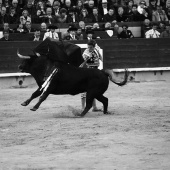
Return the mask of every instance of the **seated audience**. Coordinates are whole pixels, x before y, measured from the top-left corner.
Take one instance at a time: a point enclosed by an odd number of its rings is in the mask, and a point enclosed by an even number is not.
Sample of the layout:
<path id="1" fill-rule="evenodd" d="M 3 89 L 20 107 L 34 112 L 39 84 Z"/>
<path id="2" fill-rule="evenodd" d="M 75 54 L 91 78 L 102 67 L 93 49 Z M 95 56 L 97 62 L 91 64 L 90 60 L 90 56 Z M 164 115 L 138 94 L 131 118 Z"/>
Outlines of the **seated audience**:
<path id="1" fill-rule="evenodd" d="M 152 26 L 152 28 L 145 33 L 145 38 L 159 38 L 160 36 L 160 32 L 157 31 L 157 23 L 153 23 Z"/>
<path id="2" fill-rule="evenodd" d="M 102 16 L 102 17 L 108 13 L 109 13 L 109 11 L 110 7 L 108 2 L 106 1 L 108 0 L 102 0 L 101 2 L 100 0 L 98 6 L 99 12 Z"/>
<path id="3" fill-rule="evenodd" d="M 157 6 L 156 9 L 152 14 L 152 21 L 154 22 L 167 21 L 168 21 L 168 18 L 164 10 L 163 11 L 161 6 Z"/>
<path id="4" fill-rule="evenodd" d="M 24 33 L 24 25 L 20 23 L 17 27 L 17 28 L 14 29 L 14 33 Z"/>
<path id="5" fill-rule="evenodd" d="M 47 32 L 47 24 L 43 22 L 42 24 L 41 22 L 40 28 L 40 32 Z"/>
<path id="6" fill-rule="evenodd" d="M 24 24 L 28 21 L 31 22 L 31 17 L 30 17 L 28 12 L 29 11 L 25 10 L 21 13 L 23 14 L 20 16 L 19 22 L 24 25 L 26 25 Z"/>
<path id="7" fill-rule="evenodd" d="M 0 14 L 0 24 L 7 23 L 9 23 L 9 17 L 7 13 L 6 12 L 6 7 L 2 6 Z"/>
<path id="8" fill-rule="evenodd" d="M 102 22 L 103 20 L 102 15 L 99 14 L 98 11 L 97 7 L 94 7 L 93 10 L 93 12 L 90 16 L 91 20 L 92 18 L 92 23 L 98 22 Z"/>
<path id="9" fill-rule="evenodd" d="M 128 18 L 124 11 L 124 8 L 120 6 L 119 8 L 118 6 L 118 13 L 116 17 L 117 22 L 127 22 L 128 20 Z"/>
<path id="10" fill-rule="evenodd" d="M 60 11 L 60 15 L 56 17 L 57 24 L 58 23 L 66 23 L 67 17 L 67 10 L 64 8 L 63 7 Z"/>
<path id="11" fill-rule="evenodd" d="M 47 24 L 52 24 L 56 23 L 56 16 L 52 15 L 52 8 L 51 7 L 47 7 L 46 10 L 46 15 L 43 16 L 42 21 L 43 22 L 45 22 Z"/>
<path id="12" fill-rule="evenodd" d="M 165 30 L 160 34 L 160 38 L 170 38 L 170 24 L 166 24 Z"/>
<path id="13" fill-rule="evenodd" d="M 66 23 L 78 23 L 79 21 L 78 15 L 77 14 L 74 9 L 70 9 L 68 15 L 67 16 Z"/>
<path id="14" fill-rule="evenodd" d="M 73 26 L 70 26 L 68 30 L 67 29 L 68 34 L 65 35 L 63 39 L 64 40 L 77 40 L 80 38 L 76 35 L 77 29 L 77 28 Z"/>
<path id="15" fill-rule="evenodd" d="M 10 28 L 9 23 L 4 23 L 3 26 L 3 28 L 0 28 L 0 31 L 3 31 L 1 32 L 6 31 L 10 33 L 13 33 L 14 31 L 14 30 Z"/>
<path id="16" fill-rule="evenodd" d="M 92 21 L 92 20 L 89 15 L 87 9 L 83 8 L 81 11 L 81 12 L 79 16 L 79 21 L 84 21 L 86 23 L 91 23 Z"/>
<path id="17" fill-rule="evenodd" d="M 137 10 L 139 14 L 139 20 L 141 21 L 145 21 L 143 20 L 147 19 L 151 20 L 152 19 L 152 15 L 149 10 L 147 6 L 146 7 L 146 2 L 143 0 L 141 1 L 140 2 L 138 6 Z"/>
<path id="18" fill-rule="evenodd" d="M 78 24 L 79 26 L 82 30 L 83 32 L 85 29 L 85 22 L 84 21 L 80 21 Z"/>
<path id="19" fill-rule="evenodd" d="M 28 33 L 35 32 L 35 30 L 36 29 L 32 28 L 32 25 L 30 21 L 28 21 L 25 23 L 24 32 L 24 33 Z"/>
<path id="20" fill-rule="evenodd" d="M 83 40 L 83 37 L 82 28 L 78 28 L 76 33 L 78 40 Z"/>
<path id="21" fill-rule="evenodd" d="M 60 11 L 61 7 L 60 6 L 60 2 L 58 1 L 54 1 L 52 6 L 53 8 L 52 15 L 56 16 L 57 18 L 60 14 Z"/>
<path id="22" fill-rule="evenodd" d="M 75 11 L 79 17 L 80 14 L 82 9 L 83 9 L 83 5 L 84 5 L 82 0 L 78 0 L 77 3 L 76 8 L 75 6 Z"/>
<path id="23" fill-rule="evenodd" d="M 145 32 L 151 29 L 152 29 L 151 21 L 149 19 L 145 19 L 143 22 L 143 24 L 141 26 L 141 37 L 144 38 L 145 38 Z"/>
<path id="24" fill-rule="evenodd" d="M 18 22 L 18 18 L 16 13 L 15 8 L 10 8 L 10 12 L 8 16 L 9 16 L 9 24 L 17 24 Z"/>
<path id="25" fill-rule="evenodd" d="M 54 25 L 51 25 L 48 27 L 49 31 L 45 33 L 44 32 L 43 42 L 47 37 L 57 40 L 59 40 L 59 36 L 57 32 L 55 31 L 59 28 L 58 27 Z"/>
<path id="26" fill-rule="evenodd" d="M 3 36 L 0 40 L 1 41 L 12 41 L 9 37 L 9 32 L 7 31 L 3 31 Z"/>
<path id="27" fill-rule="evenodd" d="M 117 20 L 116 17 L 115 10 L 112 8 L 111 7 L 108 11 L 108 13 L 104 15 L 103 20 L 103 22 L 112 22 L 116 20 Z"/>
<path id="28" fill-rule="evenodd" d="M 36 29 L 34 33 L 33 37 L 30 38 L 30 41 L 41 41 L 42 40 L 41 33 L 39 29 Z"/>
<path id="29" fill-rule="evenodd" d="M 128 31 L 128 26 L 126 25 L 122 25 L 122 29 L 123 29 L 118 35 L 118 39 L 125 39 L 134 38 L 134 37 L 131 31 L 129 29 Z"/>
<path id="30" fill-rule="evenodd" d="M 87 37 L 83 38 L 89 40 L 96 39 L 96 36 L 95 38 L 93 30 L 89 29 L 87 29 L 86 32 L 86 36 Z"/>

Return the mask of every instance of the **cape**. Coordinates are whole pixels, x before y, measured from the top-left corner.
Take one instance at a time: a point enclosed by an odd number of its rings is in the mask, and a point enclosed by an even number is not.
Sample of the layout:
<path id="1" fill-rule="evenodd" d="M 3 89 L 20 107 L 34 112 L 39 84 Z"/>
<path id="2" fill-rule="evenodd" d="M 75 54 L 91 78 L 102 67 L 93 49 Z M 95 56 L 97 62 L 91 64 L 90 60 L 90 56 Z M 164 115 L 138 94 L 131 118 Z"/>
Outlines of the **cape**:
<path id="1" fill-rule="evenodd" d="M 68 63 L 77 67 L 79 67 L 83 62 L 84 61 L 82 56 L 81 49 L 80 47 L 72 43 L 65 41 L 52 41 L 51 39 L 47 38 L 34 49 L 32 50 L 36 53 L 38 53 L 43 56 L 47 56 L 50 60 L 60 62 Z"/>

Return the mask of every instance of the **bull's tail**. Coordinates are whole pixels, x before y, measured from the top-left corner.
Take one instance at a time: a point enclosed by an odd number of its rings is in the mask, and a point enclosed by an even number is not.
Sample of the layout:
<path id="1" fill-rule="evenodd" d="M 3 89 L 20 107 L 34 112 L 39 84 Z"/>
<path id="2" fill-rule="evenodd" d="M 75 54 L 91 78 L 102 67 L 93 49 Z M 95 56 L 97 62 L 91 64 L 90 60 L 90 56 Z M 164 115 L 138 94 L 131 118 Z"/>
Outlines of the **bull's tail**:
<path id="1" fill-rule="evenodd" d="M 120 86 L 122 86 L 126 84 L 128 80 L 128 75 L 129 73 L 127 69 L 125 69 L 124 80 L 121 82 L 116 82 L 115 76 L 113 70 L 109 69 L 106 69 L 105 72 L 109 77 L 110 80 L 114 83 Z"/>

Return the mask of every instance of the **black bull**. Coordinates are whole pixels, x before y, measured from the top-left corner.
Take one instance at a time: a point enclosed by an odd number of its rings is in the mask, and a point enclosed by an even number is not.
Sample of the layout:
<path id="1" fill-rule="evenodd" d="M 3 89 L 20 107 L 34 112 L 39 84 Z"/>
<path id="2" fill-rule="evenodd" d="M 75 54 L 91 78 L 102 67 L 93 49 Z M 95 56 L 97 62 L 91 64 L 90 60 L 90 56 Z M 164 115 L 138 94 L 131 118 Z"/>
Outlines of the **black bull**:
<path id="1" fill-rule="evenodd" d="M 81 93 L 86 92 L 86 106 L 84 110 L 77 116 L 83 116 L 89 111 L 92 106 L 93 100 L 95 98 L 103 104 L 103 110 L 104 114 L 108 114 L 108 98 L 103 96 L 104 92 L 108 89 L 109 82 L 109 78 L 114 83 L 120 86 L 122 86 L 126 84 L 128 77 L 128 73 L 126 70 L 125 73 L 124 79 L 121 83 L 116 82 L 114 74 L 112 70 L 102 70 L 86 68 L 78 68 L 74 66 L 60 62 L 55 62 L 55 64 L 45 57 L 29 56 L 28 58 L 23 60 L 19 68 L 22 72 L 26 72 L 31 74 L 35 79 L 39 87 L 31 96 L 31 97 L 21 104 L 22 106 L 26 106 L 36 97 L 40 96 L 39 100 L 35 106 L 30 110 L 36 111 L 44 100 L 48 97 L 49 94 L 58 95 L 66 94 L 75 95 Z M 48 86 L 49 87 L 44 90 L 42 87 L 46 73 L 47 72 L 51 72 L 55 69 L 53 68 L 57 68 L 57 73 L 53 75 Z M 22 56 L 18 54 L 20 57 Z"/>

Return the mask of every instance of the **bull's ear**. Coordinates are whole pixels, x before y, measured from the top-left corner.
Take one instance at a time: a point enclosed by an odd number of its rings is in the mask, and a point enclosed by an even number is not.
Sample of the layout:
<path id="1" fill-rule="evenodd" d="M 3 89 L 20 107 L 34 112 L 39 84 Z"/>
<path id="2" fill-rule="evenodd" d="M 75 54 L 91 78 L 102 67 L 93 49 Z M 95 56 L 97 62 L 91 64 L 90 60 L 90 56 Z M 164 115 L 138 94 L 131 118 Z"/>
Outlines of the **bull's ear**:
<path id="1" fill-rule="evenodd" d="M 19 50 L 18 48 L 17 53 L 18 57 L 22 59 L 30 59 L 30 56 L 26 56 L 19 54 Z"/>

